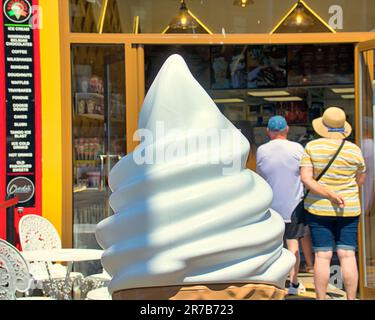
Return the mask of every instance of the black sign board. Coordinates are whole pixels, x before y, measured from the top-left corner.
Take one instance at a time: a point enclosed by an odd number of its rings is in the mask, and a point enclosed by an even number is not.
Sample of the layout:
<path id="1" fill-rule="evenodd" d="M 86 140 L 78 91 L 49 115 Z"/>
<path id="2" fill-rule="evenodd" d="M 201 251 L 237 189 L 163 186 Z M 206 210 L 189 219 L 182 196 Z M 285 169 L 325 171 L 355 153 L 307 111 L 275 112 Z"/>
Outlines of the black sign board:
<path id="1" fill-rule="evenodd" d="M 36 131 L 39 124 L 36 120 L 36 110 L 40 107 L 40 103 L 37 99 L 35 90 L 39 80 L 36 76 L 35 51 L 40 49 L 35 47 L 35 30 L 32 24 L 33 6 L 35 2 L 31 0 L 2 0 L 3 39 L 4 47 L 3 56 L 5 80 L 5 105 L 6 121 L 5 125 L 6 151 L 5 160 L 1 161 L 6 165 L 5 190 L 6 197 L 19 196 L 19 206 L 26 208 L 35 208 L 37 200 L 36 193 L 36 185 L 38 184 L 37 169 Z"/>
<path id="2" fill-rule="evenodd" d="M 312 44 L 310 45 L 294 45 L 288 46 L 288 86 L 313 86 L 354 84 L 354 48 L 353 44 Z"/>

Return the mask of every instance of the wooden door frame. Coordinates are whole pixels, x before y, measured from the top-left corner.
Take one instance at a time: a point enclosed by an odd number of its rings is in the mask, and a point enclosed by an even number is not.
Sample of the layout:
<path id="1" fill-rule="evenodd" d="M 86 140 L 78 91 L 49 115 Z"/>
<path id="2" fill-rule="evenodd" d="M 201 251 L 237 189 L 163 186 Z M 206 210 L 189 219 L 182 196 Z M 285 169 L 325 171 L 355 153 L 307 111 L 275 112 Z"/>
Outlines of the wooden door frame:
<path id="1" fill-rule="evenodd" d="M 361 42 L 357 44 L 355 51 L 355 64 L 356 70 L 355 74 L 356 94 L 356 110 L 358 111 L 358 115 L 356 117 L 357 121 L 356 125 L 358 126 L 357 135 L 358 144 L 360 145 L 362 136 L 361 124 L 362 108 L 361 110 L 362 100 L 361 83 L 362 67 L 362 63 L 366 64 L 367 68 L 369 68 L 369 73 L 373 82 L 374 78 L 374 70 L 373 65 L 374 61 L 375 39 L 372 40 Z M 365 270 L 366 266 L 365 257 L 364 239 L 365 235 L 364 224 L 363 218 L 365 213 L 362 213 L 362 218 L 359 225 L 359 256 L 360 298 L 362 299 L 371 300 L 375 299 L 375 289 L 366 287 L 365 284 Z M 365 54 L 362 56 L 363 52 Z M 371 65 L 370 60 L 372 63 Z"/>
<path id="2" fill-rule="evenodd" d="M 144 45 L 159 44 L 212 45 L 239 44 L 309 44 L 350 43 L 357 44 L 355 52 L 355 61 L 358 61 L 359 52 L 365 48 L 370 48 L 375 37 L 375 32 L 316 33 L 308 34 L 229 34 L 225 35 L 217 34 L 102 34 L 70 33 L 69 0 L 60 0 L 61 55 L 62 103 L 63 108 L 61 112 L 62 122 L 63 185 L 62 208 L 63 215 L 62 220 L 62 238 L 64 247 L 71 247 L 73 243 L 73 233 L 72 156 L 71 78 L 71 70 L 70 49 L 72 44 L 123 44 L 125 49 L 126 91 L 126 114 L 127 152 L 131 152 L 136 145 L 132 138 L 134 133 L 137 128 L 138 116 L 145 94 L 144 63 Z M 357 94 L 355 107 L 356 121 L 356 143 L 360 142 L 359 130 L 360 126 L 360 102 Z M 363 279 L 361 277 L 361 297 L 366 297 L 370 294 L 364 287 Z M 360 90 L 357 76 L 359 80 L 359 70 L 356 62 L 356 90 Z M 360 260 L 360 268 L 363 268 L 363 261 Z M 362 244 L 360 240 L 360 252 L 362 252 Z M 363 269 L 359 272 L 363 278 Z M 360 229 L 360 239 L 362 235 L 362 229 Z"/>

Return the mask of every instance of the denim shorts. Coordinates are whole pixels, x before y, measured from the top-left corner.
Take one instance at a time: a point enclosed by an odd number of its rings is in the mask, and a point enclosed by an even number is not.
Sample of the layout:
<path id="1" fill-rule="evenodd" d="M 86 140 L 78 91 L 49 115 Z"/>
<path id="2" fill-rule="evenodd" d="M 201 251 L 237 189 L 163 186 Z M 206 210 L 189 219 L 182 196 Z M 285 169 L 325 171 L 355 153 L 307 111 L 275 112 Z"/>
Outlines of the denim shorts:
<path id="1" fill-rule="evenodd" d="M 307 222 L 309 226 L 311 235 L 313 248 L 315 252 L 320 251 L 333 251 L 334 243 L 338 249 L 351 250 L 355 251 L 357 247 L 357 243 L 359 216 L 355 217 L 340 217 L 320 216 L 307 213 Z"/>

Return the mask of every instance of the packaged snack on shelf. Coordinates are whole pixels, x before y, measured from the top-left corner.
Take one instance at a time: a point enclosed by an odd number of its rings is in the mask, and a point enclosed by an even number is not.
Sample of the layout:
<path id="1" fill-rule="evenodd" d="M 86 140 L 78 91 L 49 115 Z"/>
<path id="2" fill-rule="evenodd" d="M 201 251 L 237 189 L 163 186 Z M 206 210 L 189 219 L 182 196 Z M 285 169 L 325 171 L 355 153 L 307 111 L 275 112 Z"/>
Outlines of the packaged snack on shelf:
<path id="1" fill-rule="evenodd" d="M 93 75 L 90 79 L 90 84 L 89 82 L 90 88 L 90 92 L 95 93 L 101 93 L 101 88 L 103 87 L 103 83 L 100 77 Z"/>
<path id="2" fill-rule="evenodd" d="M 84 149 L 85 151 L 84 144 L 84 139 L 82 138 L 78 139 L 77 140 L 78 146 L 77 150 L 78 148 L 78 160 L 84 160 Z"/>
<path id="3" fill-rule="evenodd" d="M 83 99 L 81 99 L 78 101 L 77 114 L 85 114 L 86 112 L 86 101 Z"/>
<path id="4" fill-rule="evenodd" d="M 87 101 L 87 113 L 90 114 L 94 114 L 96 104 L 94 100 L 91 99 Z"/>
<path id="5" fill-rule="evenodd" d="M 88 172 L 87 175 L 87 183 L 89 188 L 98 188 L 100 185 L 100 181 L 101 175 L 99 171 L 94 171 L 96 172 Z"/>
<path id="6" fill-rule="evenodd" d="M 104 107 L 103 103 L 97 103 L 95 107 L 95 113 L 100 115 L 104 115 Z"/>

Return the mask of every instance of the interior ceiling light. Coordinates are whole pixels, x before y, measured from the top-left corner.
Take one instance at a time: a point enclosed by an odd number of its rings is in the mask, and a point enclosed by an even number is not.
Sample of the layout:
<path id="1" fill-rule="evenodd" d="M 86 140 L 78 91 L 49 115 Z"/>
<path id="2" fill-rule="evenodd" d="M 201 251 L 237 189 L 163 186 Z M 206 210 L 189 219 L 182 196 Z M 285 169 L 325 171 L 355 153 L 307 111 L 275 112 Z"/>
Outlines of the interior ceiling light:
<path id="1" fill-rule="evenodd" d="M 270 97 L 285 96 L 289 96 L 290 94 L 289 92 L 285 91 L 249 91 L 248 94 L 249 96 L 260 97 Z"/>
<path id="2" fill-rule="evenodd" d="M 355 88 L 332 88 L 331 90 L 335 93 L 339 94 L 350 93 L 355 93 Z"/>
<path id="3" fill-rule="evenodd" d="M 175 18 L 174 17 L 168 26 L 172 29 L 184 29 L 182 30 L 190 29 L 194 29 L 198 27 L 198 24 L 193 17 L 189 14 L 188 9 L 186 5 L 185 0 L 181 0 L 180 12 L 179 13 Z"/>
<path id="4" fill-rule="evenodd" d="M 302 101 L 303 99 L 299 97 L 295 96 L 291 96 L 293 97 L 279 97 L 263 98 L 267 101 L 274 102 L 281 102 L 298 101 Z"/>
<path id="5" fill-rule="evenodd" d="M 234 0 L 234 3 L 232 3 L 236 6 L 246 7 L 247 5 L 254 4 L 254 0 Z"/>
<path id="6" fill-rule="evenodd" d="M 229 98 L 227 99 L 214 99 L 214 102 L 217 103 L 241 103 L 245 101 L 243 99 L 235 98 Z"/>
<path id="7" fill-rule="evenodd" d="M 305 8 L 301 2 L 299 0 L 295 9 L 291 16 L 285 21 L 284 25 L 291 27 L 307 27 L 312 26 L 314 25 L 314 21 L 312 17 L 306 13 Z"/>

